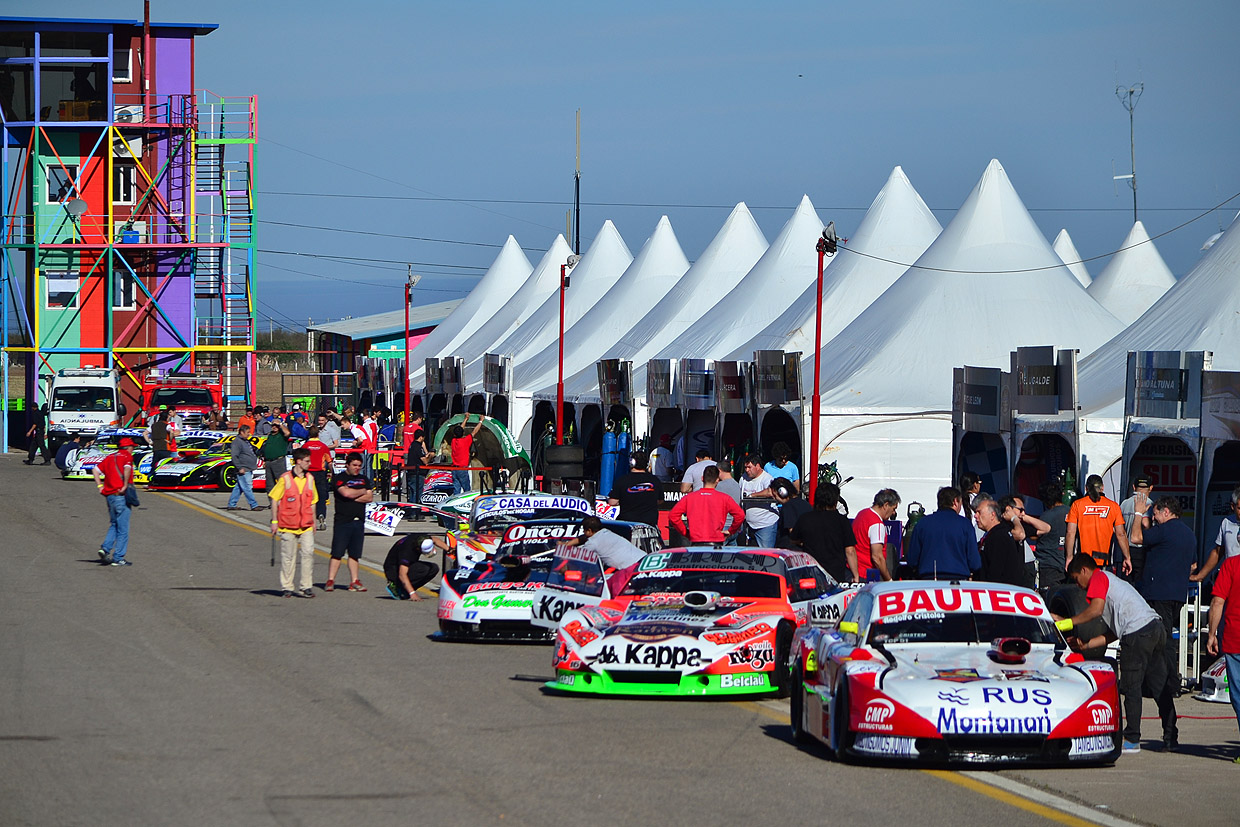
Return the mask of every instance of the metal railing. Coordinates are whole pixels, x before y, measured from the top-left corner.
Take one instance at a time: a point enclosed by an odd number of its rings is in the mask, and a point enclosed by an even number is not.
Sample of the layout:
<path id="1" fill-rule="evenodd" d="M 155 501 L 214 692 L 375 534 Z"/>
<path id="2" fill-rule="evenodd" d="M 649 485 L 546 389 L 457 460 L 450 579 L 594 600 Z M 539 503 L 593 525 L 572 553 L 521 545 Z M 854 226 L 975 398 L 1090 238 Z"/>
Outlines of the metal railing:
<path id="1" fill-rule="evenodd" d="M 256 124 L 256 96 L 241 96 L 229 97 L 219 96 L 207 90 L 201 90 L 198 94 L 197 119 L 199 140 L 230 139 L 253 140 L 255 136 Z"/>

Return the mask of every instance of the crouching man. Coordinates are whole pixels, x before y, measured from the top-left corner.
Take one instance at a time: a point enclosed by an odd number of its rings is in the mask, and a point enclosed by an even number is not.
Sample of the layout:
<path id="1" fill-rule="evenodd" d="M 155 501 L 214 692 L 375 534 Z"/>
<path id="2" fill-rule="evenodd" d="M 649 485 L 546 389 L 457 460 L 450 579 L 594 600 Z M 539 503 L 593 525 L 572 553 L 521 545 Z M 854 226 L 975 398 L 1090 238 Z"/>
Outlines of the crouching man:
<path id="1" fill-rule="evenodd" d="M 409 534 L 404 536 L 391 547 L 384 562 L 384 572 L 387 579 L 387 590 L 395 599 L 418 601 L 422 599 L 417 593 L 418 589 L 432 580 L 439 572 L 438 564 L 420 559 L 434 553 L 436 549 L 447 550 L 446 544 L 435 539 L 427 538 L 419 540 L 423 535 Z"/>

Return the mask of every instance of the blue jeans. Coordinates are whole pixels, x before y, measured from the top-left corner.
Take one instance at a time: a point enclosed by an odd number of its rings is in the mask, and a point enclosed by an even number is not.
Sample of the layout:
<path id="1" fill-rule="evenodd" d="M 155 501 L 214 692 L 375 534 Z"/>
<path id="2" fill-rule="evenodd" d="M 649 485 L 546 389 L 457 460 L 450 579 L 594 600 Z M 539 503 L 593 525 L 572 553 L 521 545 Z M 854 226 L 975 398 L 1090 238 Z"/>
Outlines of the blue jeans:
<path id="1" fill-rule="evenodd" d="M 755 545 L 762 548 L 774 548 L 777 539 L 778 529 L 778 523 L 773 524 L 762 528 L 757 528 L 750 526 L 750 530 L 754 537 Z"/>
<path id="2" fill-rule="evenodd" d="M 104 552 L 110 555 L 114 562 L 123 560 L 126 554 L 129 535 L 130 509 L 125 501 L 125 495 L 121 494 L 107 495 L 106 500 L 110 521 L 109 528 L 101 547 Z"/>
<path id="3" fill-rule="evenodd" d="M 1240 653 L 1234 654 L 1224 654 L 1231 703 L 1237 717 L 1238 724 L 1240 724 Z"/>
<path id="4" fill-rule="evenodd" d="M 407 495 L 411 503 L 420 503 L 423 488 L 424 476 L 419 472 L 407 470 L 406 474 L 407 482 Z"/>
<path id="5" fill-rule="evenodd" d="M 257 506 L 257 502 L 252 491 L 252 482 L 253 472 L 238 470 L 238 476 L 237 483 L 232 492 L 228 501 L 227 506 L 229 509 L 235 507 L 239 501 L 241 495 L 244 495 L 251 510 Z"/>
<path id="6" fill-rule="evenodd" d="M 471 491 L 470 471 L 466 470 L 452 470 L 453 486 L 453 497 L 463 493 L 467 493 Z"/>

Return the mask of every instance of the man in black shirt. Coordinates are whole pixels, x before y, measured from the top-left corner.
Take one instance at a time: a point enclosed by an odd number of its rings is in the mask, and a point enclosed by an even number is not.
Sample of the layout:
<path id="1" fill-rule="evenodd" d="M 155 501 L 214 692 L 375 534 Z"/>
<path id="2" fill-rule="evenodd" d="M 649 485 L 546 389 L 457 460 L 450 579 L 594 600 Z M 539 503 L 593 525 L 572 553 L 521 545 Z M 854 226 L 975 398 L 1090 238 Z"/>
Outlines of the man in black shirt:
<path id="1" fill-rule="evenodd" d="M 840 492 L 836 484 L 827 483 L 816 486 L 814 509 L 800 517 L 789 535 L 834 578 L 839 582 L 848 582 L 857 579 L 857 561 L 854 536 L 849 519 L 837 511 Z"/>
<path id="2" fill-rule="evenodd" d="M 632 454 L 634 470 L 619 477 L 615 482 L 609 496 L 609 504 L 620 506 L 619 520 L 638 522 L 658 526 L 658 507 L 661 496 L 658 478 L 647 470 L 648 457 L 644 452 L 638 451 Z"/>
<path id="3" fill-rule="evenodd" d="M 345 471 L 334 478 L 332 488 L 337 495 L 333 521 L 333 534 L 328 576 L 323 589 L 329 592 L 335 589 L 334 581 L 346 552 L 351 580 L 349 591 L 366 592 L 366 588 L 359 580 L 359 560 L 362 554 L 364 542 L 366 504 L 373 501 L 373 492 L 371 484 L 362 473 L 363 458 L 361 453 L 353 452 L 347 455 Z"/>
<path id="4" fill-rule="evenodd" d="M 435 577 L 439 570 L 435 563 L 421 560 L 422 556 L 432 554 L 436 548 L 436 541 L 423 535 L 408 534 L 396 542 L 390 549 L 384 562 L 384 570 L 387 581 L 387 590 L 397 600 L 421 601 L 416 590 Z"/>
<path id="5" fill-rule="evenodd" d="M 32 412 L 32 424 L 26 435 L 29 440 L 28 457 L 23 462 L 28 465 L 32 465 L 36 454 L 42 455 L 44 465 L 49 464 L 49 451 L 45 442 L 46 428 L 48 416 L 48 407 L 45 403 L 42 407 L 34 408 Z"/>
<path id="6" fill-rule="evenodd" d="M 782 477 L 775 478 L 771 485 L 771 490 L 775 501 L 780 507 L 776 548 L 800 548 L 800 544 L 791 538 L 791 532 L 801 517 L 812 511 L 810 504 L 799 497 L 792 481 Z"/>
<path id="7" fill-rule="evenodd" d="M 979 544 L 982 567 L 977 576 L 979 580 L 1018 586 L 1025 586 L 1024 550 L 1021 543 L 1012 537 L 1012 523 L 1002 519 L 997 502 L 988 499 L 975 504 L 979 525 L 986 533 Z"/>

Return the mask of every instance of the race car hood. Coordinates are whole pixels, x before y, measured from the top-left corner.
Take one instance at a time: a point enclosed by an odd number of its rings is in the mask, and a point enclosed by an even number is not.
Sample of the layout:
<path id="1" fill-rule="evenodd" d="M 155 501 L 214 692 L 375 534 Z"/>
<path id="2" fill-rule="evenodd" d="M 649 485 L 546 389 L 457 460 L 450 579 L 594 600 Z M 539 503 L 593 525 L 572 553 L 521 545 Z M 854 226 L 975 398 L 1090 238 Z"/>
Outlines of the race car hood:
<path id="1" fill-rule="evenodd" d="M 1036 645 L 1022 663 L 997 663 L 988 655 L 989 645 L 951 644 L 939 645 L 913 644 L 889 646 L 888 651 L 897 661 L 890 669 L 880 653 L 871 660 L 854 661 L 848 665 L 849 677 L 874 687 L 881 695 L 930 722 L 941 735 L 1030 734 L 1068 736 L 1095 734 L 1089 725 L 1105 723 L 1110 731 L 1119 714 L 1111 700 L 1114 696 L 1114 676 L 1109 666 L 1097 663 L 1083 664 L 1084 669 L 1056 663 L 1054 649 L 1048 645 Z M 1087 721 L 1075 721 L 1083 713 Z"/>

